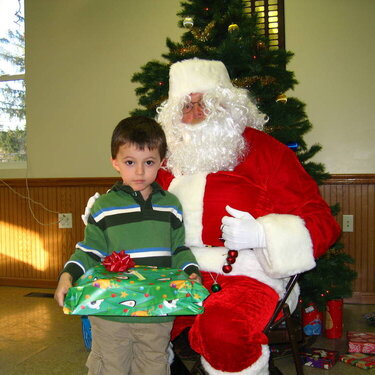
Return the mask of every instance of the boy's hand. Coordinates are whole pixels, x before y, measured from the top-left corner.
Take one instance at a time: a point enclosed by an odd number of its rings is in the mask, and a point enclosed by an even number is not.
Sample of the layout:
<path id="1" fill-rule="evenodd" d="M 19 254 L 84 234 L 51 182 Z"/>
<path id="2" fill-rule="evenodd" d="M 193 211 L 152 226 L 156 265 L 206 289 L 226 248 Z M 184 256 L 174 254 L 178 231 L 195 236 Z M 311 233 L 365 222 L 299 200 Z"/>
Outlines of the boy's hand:
<path id="1" fill-rule="evenodd" d="M 70 288 L 72 287 L 72 277 L 69 273 L 65 272 L 61 274 L 57 287 L 54 294 L 54 298 L 57 302 L 60 307 L 63 307 L 64 300 L 65 296 Z"/>
<path id="2" fill-rule="evenodd" d="M 201 278 L 198 274 L 194 273 L 193 272 L 190 276 L 189 274 L 189 279 L 199 283 L 202 283 L 202 279 Z"/>

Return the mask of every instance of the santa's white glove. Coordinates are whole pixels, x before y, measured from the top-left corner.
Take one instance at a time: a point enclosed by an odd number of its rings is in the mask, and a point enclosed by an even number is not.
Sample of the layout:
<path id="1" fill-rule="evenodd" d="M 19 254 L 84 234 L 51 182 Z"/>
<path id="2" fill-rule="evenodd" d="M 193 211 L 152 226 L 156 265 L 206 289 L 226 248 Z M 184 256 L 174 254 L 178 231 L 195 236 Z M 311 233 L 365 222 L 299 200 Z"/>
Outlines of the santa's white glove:
<path id="1" fill-rule="evenodd" d="M 100 195 L 97 191 L 93 196 L 90 197 L 88 201 L 83 215 L 81 215 L 82 221 L 83 221 L 85 225 L 87 225 L 89 216 L 92 208 L 96 200 L 97 199 L 101 196 Z"/>
<path id="2" fill-rule="evenodd" d="M 263 227 L 250 213 L 237 210 L 226 205 L 226 211 L 233 217 L 225 216 L 222 219 L 222 238 L 225 240 L 224 244 L 228 249 L 239 250 L 253 248 L 261 248 L 266 247 L 265 233 Z"/>

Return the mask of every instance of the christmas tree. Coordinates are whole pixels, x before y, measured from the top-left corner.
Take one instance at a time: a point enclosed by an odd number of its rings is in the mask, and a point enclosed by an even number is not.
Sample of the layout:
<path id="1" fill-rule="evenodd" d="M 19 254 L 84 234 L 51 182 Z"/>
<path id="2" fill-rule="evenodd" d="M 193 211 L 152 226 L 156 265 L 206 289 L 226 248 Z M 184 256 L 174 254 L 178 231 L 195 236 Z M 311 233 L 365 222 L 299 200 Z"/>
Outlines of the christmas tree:
<path id="1" fill-rule="evenodd" d="M 299 281 L 301 291 L 302 305 L 304 307 L 314 303 L 319 311 L 324 311 L 327 301 L 330 300 L 352 297 L 352 282 L 357 278 L 357 273 L 350 267 L 354 262 L 353 258 L 349 255 L 342 251 L 342 244 L 337 243 L 320 258 L 317 261 L 316 267 L 312 270 L 304 273 Z"/>
<path id="2" fill-rule="evenodd" d="M 195 57 L 222 61 L 227 68 L 234 85 L 238 87 L 246 88 L 257 103 L 259 109 L 270 118 L 264 130 L 281 142 L 295 148 L 300 160 L 310 175 L 319 183 L 330 175 L 324 171 L 324 165 L 309 160 L 322 148 L 317 144 L 308 147 L 303 139 L 303 135 L 311 129 L 311 125 L 305 113 L 305 105 L 298 99 L 286 96 L 286 92 L 292 89 L 297 82 L 294 73 L 285 69 L 293 54 L 283 49 L 277 49 L 269 48 L 269 40 L 262 35 L 257 25 L 257 14 L 251 15 L 245 12 L 245 6 L 243 0 L 216 1 L 212 0 L 192 0 L 181 3 L 181 10 L 178 14 L 181 18 L 179 26 L 185 29 L 180 42 L 174 42 L 168 38 L 166 42 L 169 52 L 162 55 L 165 61 L 152 60 L 142 67 L 140 72 L 133 75 L 132 82 L 140 83 L 141 87 L 136 88 L 136 94 L 139 98 L 139 104 L 144 108 L 133 111 L 132 115 L 145 115 L 151 117 L 155 116 L 157 107 L 168 97 L 168 80 L 169 66 L 178 61 Z"/>
<path id="3" fill-rule="evenodd" d="M 132 77 L 132 81 L 141 84 L 136 90 L 141 108 L 134 110 L 131 114 L 155 117 L 157 107 L 168 97 L 168 77 L 170 65 L 178 61 L 195 57 L 222 61 L 227 68 L 232 81 L 235 86 L 247 89 L 261 111 L 267 115 L 269 119 L 263 130 L 294 150 L 307 172 L 320 184 L 329 177 L 322 164 L 310 160 L 322 148 L 319 144 L 308 146 L 302 137 L 312 128 L 305 111 L 305 104 L 296 98 L 287 96 L 287 92 L 293 89 L 297 82 L 293 73 L 287 69 L 287 65 L 292 57 L 292 53 L 281 48 L 272 48 L 269 39 L 264 36 L 258 26 L 256 13 L 251 15 L 246 12 L 244 0 L 189 0 L 181 3 L 181 11 L 177 14 L 180 18 L 179 26 L 185 30 L 179 43 L 167 38 L 166 42 L 169 52 L 162 55 L 164 61 L 156 60 L 148 62 Z M 322 292 L 331 289 L 329 284 L 321 285 L 322 290 L 317 292 L 317 288 L 307 289 L 308 281 L 302 291 L 310 299 L 316 296 L 321 300 Z M 314 272 L 318 274 L 321 267 L 328 268 L 334 257 L 327 257 L 322 259 L 316 268 L 308 274 L 308 279 L 314 279 Z M 349 289 L 343 295 L 352 294 Z M 339 274 L 345 278 L 344 273 Z M 321 280 L 320 274 L 317 278 Z"/>

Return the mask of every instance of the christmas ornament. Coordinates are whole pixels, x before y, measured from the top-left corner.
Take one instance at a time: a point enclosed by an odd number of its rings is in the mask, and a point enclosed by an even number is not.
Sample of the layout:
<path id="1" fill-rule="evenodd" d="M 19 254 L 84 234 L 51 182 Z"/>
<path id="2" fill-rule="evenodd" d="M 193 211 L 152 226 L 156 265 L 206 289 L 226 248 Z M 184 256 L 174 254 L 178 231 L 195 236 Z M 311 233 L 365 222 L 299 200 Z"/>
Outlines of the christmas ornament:
<path id="1" fill-rule="evenodd" d="M 236 260 L 234 257 L 229 257 L 229 255 L 226 259 L 226 261 L 230 264 L 234 264 Z"/>
<path id="2" fill-rule="evenodd" d="M 232 266 L 228 264 L 225 264 L 222 268 L 223 272 L 226 273 L 230 273 L 232 270 Z"/>
<path id="3" fill-rule="evenodd" d="M 237 258 L 238 254 L 238 251 L 236 250 L 229 250 L 228 252 L 228 256 L 232 257 Z"/>
<path id="4" fill-rule="evenodd" d="M 221 290 L 221 286 L 217 283 L 213 283 L 215 284 L 212 284 L 211 289 L 211 291 L 215 293 Z"/>
<path id="5" fill-rule="evenodd" d="M 276 102 L 286 103 L 287 101 L 287 96 L 285 94 L 281 94 L 276 98 Z"/>
<path id="6" fill-rule="evenodd" d="M 232 267 L 231 264 L 234 264 L 238 255 L 238 251 L 234 250 L 229 250 L 227 256 L 226 261 L 222 268 L 222 269 L 224 273 L 229 273 L 232 271 Z"/>
<path id="7" fill-rule="evenodd" d="M 228 27 L 228 31 L 231 32 L 239 30 L 239 26 L 236 24 L 230 24 Z"/>
<path id="8" fill-rule="evenodd" d="M 288 141 L 287 146 L 294 151 L 296 151 L 298 149 L 299 145 L 297 142 L 289 142 Z"/>
<path id="9" fill-rule="evenodd" d="M 217 279 L 219 275 L 215 275 L 217 276 L 214 278 L 211 273 L 212 272 L 209 272 L 210 276 L 213 281 L 213 284 L 211 286 L 211 290 L 214 294 L 215 293 L 221 290 L 222 289 L 220 285 L 217 281 Z"/>
<path id="10" fill-rule="evenodd" d="M 191 17 L 186 17 L 183 21 L 183 26 L 187 28 L 192 28 L 194 24 L 193 18 Z"/>

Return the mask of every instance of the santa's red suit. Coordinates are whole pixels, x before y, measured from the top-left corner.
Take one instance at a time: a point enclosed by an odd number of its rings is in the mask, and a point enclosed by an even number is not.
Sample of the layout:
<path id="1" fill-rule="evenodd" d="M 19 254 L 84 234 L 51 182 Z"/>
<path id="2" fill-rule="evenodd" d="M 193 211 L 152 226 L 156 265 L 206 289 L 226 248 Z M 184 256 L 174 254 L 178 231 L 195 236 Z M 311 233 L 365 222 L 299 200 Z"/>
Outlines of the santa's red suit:
<path id="1" fill-rule="evenodd" d="M 178 196 L 183 206 L 186 232 L 186 243 L 193 250 L 202 271 L 204 285 L 209 289 L 213 283 L 218 283 L 222 288 L 219 292 L 211 294 L 204 303 L 205 313 L 194 318 L 177 318 L 173 333 L 174 338 L 187 326 L 191 325 L 190 342 L 193 349 L 202 355 L 203 365 L 209 374 L 237 373 L 242 374 L 268 374 L 268 354 L 267 338 L 262 332 L 283 292 L 288 276 L 311 269 L 315 264 L 314 258 L 321 256 L 336 240 L 341 230 L 332 216 L 329 208 L 322 198 L 315 182 L 304 170 L 293 151 L 267 134 L 247 127 L 244 134 L 248 147 L 248 154 L 233 171 L 221 171 L 209 174 L 203 173 L 175 177 L 166 170 L 160 170 L 157 181 L 166 189 Z M 262 224 L 265 232 L 267 248 L 241 250 L 231 272 L 223 275 L 222 268 L 228 252 L 221 239 L 221 220 L 227 213 L 225 209 L 227 205 L 238 210 L 249 212 Z"/>

